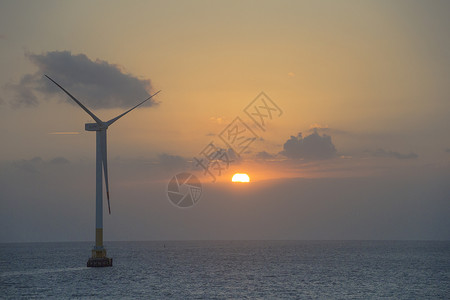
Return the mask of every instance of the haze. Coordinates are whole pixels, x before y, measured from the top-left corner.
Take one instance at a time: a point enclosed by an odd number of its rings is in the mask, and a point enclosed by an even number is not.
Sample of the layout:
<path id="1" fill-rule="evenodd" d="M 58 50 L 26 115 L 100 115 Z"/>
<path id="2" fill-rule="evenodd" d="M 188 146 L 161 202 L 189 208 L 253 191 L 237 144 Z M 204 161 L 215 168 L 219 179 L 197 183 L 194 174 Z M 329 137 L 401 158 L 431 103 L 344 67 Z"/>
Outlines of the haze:
<path id="1" fill-rule="evenodd" d="M 0 6 L 0 242 L 71 241 L 92 241 L 94 232 L 95 174 L 95 133 L 84 131 L 84 123 L 93 121 L 62 92 L 44 78 L 44 73 L 57 80 L 103 120 L 112 118 L 146 98 L 150 93 L 163 90 L 152 102 L 121 119 L 108 132 L 109 179 L 112 214 L 104 217 L 104 240 L 245 239 L 427 239 L 449 240 L 450 236 L 450 84 L 450 4 L 446 1 L 313 1 L 1 1 Z M 178 172 L 192 172 L 202 181 L 203 193 L 198 203 L 190 208 L 178 209 L 167 198 L 167 183 Z M 211 141 L 233 159 L 215 180 L 196 165 L 194 159 Z M 219 136 L 238 116 L 258 137 L 240 153 L 230 150 Z M 264 131 L 243 111 L 263 91 L 282 111 L 266 121 Z M 231 176 L 236 172 L 249 174 L 251 182 L 245 185 L 231 184 Z"/>

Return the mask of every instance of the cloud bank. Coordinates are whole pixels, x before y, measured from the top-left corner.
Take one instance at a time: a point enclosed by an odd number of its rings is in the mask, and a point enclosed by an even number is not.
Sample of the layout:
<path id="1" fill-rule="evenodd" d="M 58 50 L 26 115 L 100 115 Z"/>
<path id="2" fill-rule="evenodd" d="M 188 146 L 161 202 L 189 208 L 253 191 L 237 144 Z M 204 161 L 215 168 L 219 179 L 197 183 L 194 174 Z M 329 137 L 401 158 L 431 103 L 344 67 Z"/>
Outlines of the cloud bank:
<path id="1" fill-rule="evenodd" d="M 412 152 L 408 154 L 404 154 L 397 152 L 391 151 L 387 151 L 383 149 L 380 148 L 375 151 L 371 152 L 372 155 L 376 157 L 396 158 L 397 159 L 414 159 L 418 158 L 418 155 L 417 154 Z"/>
<path id="2" fill-rule="evenodd" d="M 41 157 L 35 157 L 31 159 L 25 159 L 14 161 L 12 162 L 12 166 L 19 170 L 31 173 L 39 173 L 39 168 L 44 167 L 50 165 L 60 165 L 69 164 L 70 162 L 69 160 L 63 157 L 56 157 L 48 161 L 43 160 Z"/>
<path id="3" fill-rule="evenodd" d="M 177 174 L 179 170 L 167 170 L 167 164 L 152 164 L 141 159 L 112 160 L 110 162 L 110 189 L 113 214 L 105 216 L 106 240 L 189 240 L 220 239 L 224 240 L 249 239 L 410 239 L 450 239 L 450 222 L 449 187 L 450 169 L 449 165 L 439 166 L 429 164 L 398 168 L 393 163 L 376 175 L 361 176 L 357 174 L 341 177 L 327 176 L 319 178 L 287 178 L 272 180 L 255 181 L 243 188 L 230 182 L 214 183 L 202 181 L 203 194 L 198 205 L 186 211 L 172 206 L 167 197 L 167 185 L 171 177 Z M 38 166 L 39 173 L 33 174 L 13 166 L 10 161 L 0 163 L 0 242 L 87 241 L 92 241 L 95 216 L 95 160 L 74 160 L 68 164 L 56 165 L 50 164 L 50 158 L 25 160 Z M 164 159 L 169 162 L 183 161 L 174 155 Z"/>
<path id="4" fill-rule="evenodd" d="M 331 140 L 331 137 L 325 134 L 321 136 L 315 130 L 313 133 L 303 138 L 301 132 L 296 136 L 291 136 L 289 140 L 287 140 L 283 146 L 284 150 L 279 153 L 289 158 L 296 159 L 303 159 L 314 160 L 327 159 L 332 158 L 336 156 L 336 149 Z"/>
<path id="5" fill-rule="evenodd" d="M 14 93 L 14 97 L 10 102 L 13 107 L 30 106 L 37 106 L 41 98 L 46 99 L 56 96 L 68 102 L 73 103 L 64 92 L 46 78 L 44 73 L 52 78 L 88 107 L 93 109 L 108 108 L 129 108 L 150 96 L 151 84 L 149 79 L 140 79 L 133 75 L 125 72 L 117 65 L 109 63 L 103 60 L 91 60 L 84 54 L 73 54 L 69 51 L 55 51 L 42 54 L 25 54 L 38 69 L 35 73 L 24 75 L 17 84 L 10 84 L 6 87 Z M 155 100 L 151 99 L 147 105 L 156 105 Z M 38 98 L 39 92 L 43 96 Z"/>

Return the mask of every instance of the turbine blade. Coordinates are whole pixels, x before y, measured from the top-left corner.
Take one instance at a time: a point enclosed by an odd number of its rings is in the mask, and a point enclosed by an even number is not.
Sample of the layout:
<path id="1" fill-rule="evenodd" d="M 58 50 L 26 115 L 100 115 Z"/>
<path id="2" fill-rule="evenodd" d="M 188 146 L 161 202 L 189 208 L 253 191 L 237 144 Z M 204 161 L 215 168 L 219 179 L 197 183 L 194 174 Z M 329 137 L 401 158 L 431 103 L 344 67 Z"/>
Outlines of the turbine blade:
<path id="1" fill-rule="evenodd" d="M 49 76 L 45 75 L 45 76 L 60 88 L 71 98 L 87 113 L 100 125 L 101 125 L 104 123 L 96 116 L 80 102 L 72 95 L 60 85 L 55 81 L 51 78 Z"/>
<path id="2" fill-rule="evenodd" d="M 107 196 L 108 210 L 110 215 L 111 213 L 110 205 L 109 192 L 108 172 L 107 163 L 107 140 L 106 130 L 103 130 L 100 132 L 101 136 L 101 141 L 100 143 L 102 156 L 103 174 L 104 172 L 105 183 Z"/>
<path id="3" fill-rule="evenodd" d="M 106 122 L 107 125 L 109 126 L 122 117 L 126 114 L 128 113 L 142 104 L 150 99 L 154 96 L 158 94 L 158 93 L 162 91 L 160 90 L 149 97 L 132 108 L 118 116 Z"/>

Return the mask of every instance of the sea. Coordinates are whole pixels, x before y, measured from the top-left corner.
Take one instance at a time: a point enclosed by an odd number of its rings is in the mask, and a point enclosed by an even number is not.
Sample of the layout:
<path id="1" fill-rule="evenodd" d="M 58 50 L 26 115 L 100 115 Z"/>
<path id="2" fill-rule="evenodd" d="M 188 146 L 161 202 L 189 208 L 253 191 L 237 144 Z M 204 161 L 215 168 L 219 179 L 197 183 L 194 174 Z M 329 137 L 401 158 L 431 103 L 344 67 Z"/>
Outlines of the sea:
<path id="1" fill-rule="evenodd" d="M 62 299 L 306 299 L 450 299 L 450 241 L 149 241 L 145 242 L 105 242 L 109 257 L 113 257 L 113 267 L 87 269 L 86 265 L 93 243 L 80 242 L 50 243 L 0 243 L 0 299 L 39 298 Z"/>

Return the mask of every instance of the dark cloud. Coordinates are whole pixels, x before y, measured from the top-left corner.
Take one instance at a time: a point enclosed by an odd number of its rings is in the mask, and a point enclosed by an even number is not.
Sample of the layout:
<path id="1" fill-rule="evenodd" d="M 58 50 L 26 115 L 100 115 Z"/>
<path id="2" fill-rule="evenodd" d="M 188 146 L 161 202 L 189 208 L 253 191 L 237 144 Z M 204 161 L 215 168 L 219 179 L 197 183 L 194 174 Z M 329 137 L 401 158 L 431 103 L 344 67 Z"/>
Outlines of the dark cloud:
<path id="1" fill-rule="evenodd" d="M 448 149 L 445 149 L 445 152 L 450 153 L 450 148 L 446 148 Z"/>
<path id="2" fill-rule="evenodd" d="M 325 134 L 321 136 L 317 133 L 317 129 L 311 134 L 303 138 L 300 132 L 297 137 L 293 136 L 290 137 L 283 146 L 284 150 L 279 153 L 289 158 L 298 159 L 306 159 L 310 160 L 323 159 L 327 159 L 332 158 L 336 156 L 336 150 L 331 140 L 331 137 Z"/>
<path id="3" fill-rule="evenodd" d="M 369 152 L 375 157 L 384 157 L 388 158 L 405 159 L 414 159 L 418 158 L 418 155 L 417 154 L 412 152 L 408 154 L 404 154 L 397 152 L 391 151 L 387 151 L 383 149 L 380 148 L 375 151 L 367 151 Z"/>
<path id="4" fill-rule="evenodd" d="M 123 71 L 119 66 L 99 59 L 93 61 L 83 54 L 74 55 L 69 51 L 54 51 L 38 55 L 30 53 L 25 54 L 38 69 L 34 74 L 25 74 L 18 83 L 6 85 L 8 89 L 15 93 L 11 103 L 13 107 L 28 106 L 35 106 L 39 104 L 37 92 L 42 93 L 44 100 L 56 96 L 66 101 L 72 103 L 64 92 L 46 78 L 44 74 L 50 76 L 89 108 L 129 108 L 148 97 L 151 86 L 149 79 L 141 79 Z M 148 105 L 156 105 L 155 100 L 151 99 Z"/>
<path id="5" fill-rule="evenodd" d="M 232 148 L 228 148 L 226 151 L 227 156 L 230 163 L 237 162 L 241 161 L 242 160 Z"/>

